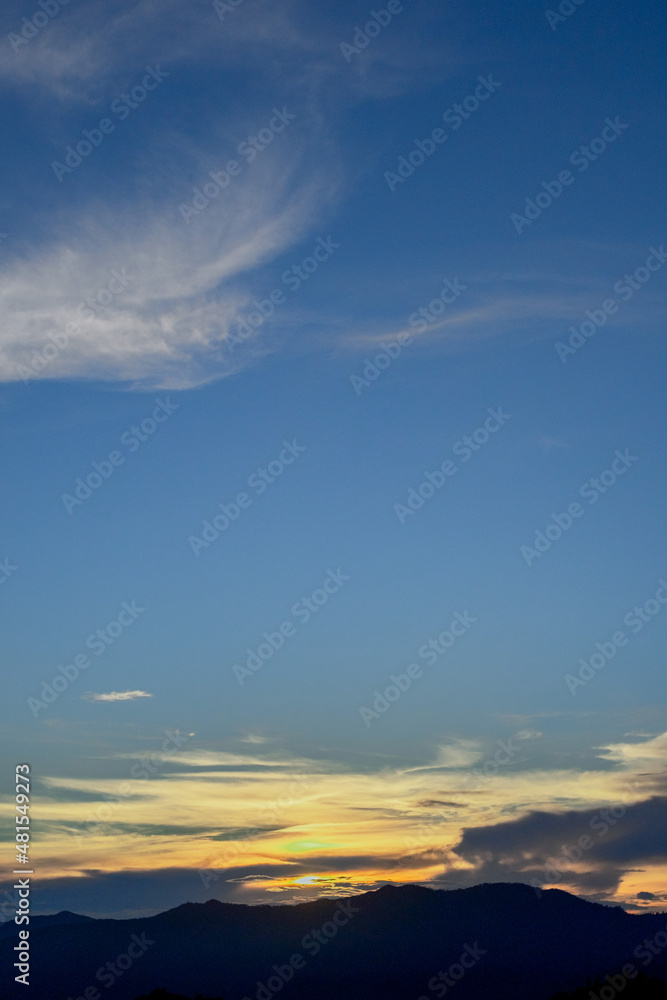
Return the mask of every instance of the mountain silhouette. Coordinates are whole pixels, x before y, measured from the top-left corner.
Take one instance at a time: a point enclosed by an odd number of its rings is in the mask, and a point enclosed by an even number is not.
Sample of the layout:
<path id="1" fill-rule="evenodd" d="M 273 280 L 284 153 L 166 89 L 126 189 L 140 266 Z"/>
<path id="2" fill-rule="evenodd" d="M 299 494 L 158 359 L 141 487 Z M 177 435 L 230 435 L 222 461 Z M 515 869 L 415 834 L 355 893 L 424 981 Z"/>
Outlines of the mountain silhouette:
<path id="1" fill-rule="evenodd" d="M 74 913 L 70 911 L 62 911 L 56 914 L 31 918 L 30 929 L 36 926 L 43 928 L 48 926 L 80 924 L 94 922 L 94 918 Z M 12 919 L 0 925 L 0 940 L 6 937 L 17 938 L 17 926 Z"/>
<path id="2" fill-rule="evenodd" d="M 667 984 L 660 980 L 653 978 L 648 979 L 640 972 L 637 978 L 628 980 L 624 985 L 620 985 L 620 980 L 616 980 L 619 989 L 615 989 L 612 984 L 616 979 L 613 975 L 610 982 L 597 981 L 573 992 L 556 994 L 550 1000 L 591 1000 L 591 996 L 600 998 L 600 992 L 607 985 L 607 992 L 602 995 L 611 997 L 610 990 L 614 990 L 615 995 L 619 995 L 622 991 L 623 1000 L 667 1000 Z M 172 1000 L 168 996 L 165 1000 Z"/>
<path id="3" fill-rule="evenodd" d="M 170 993 L 164 989 L 156 989 L 149 994 L 142 997 L 137 998 L 137 1000 L 192 1000 L 192 998 L 177 995 Z M 193 1000 L 222 1000 L 222 998 L 206 998 L 198 994 Z"/>
<path id="4" fill-rule="evenodd" d="M 238 1000 L 310 1000 L 439 1000 L 455 988 L 454 1000 L 550 1000 L 559 993 L 580 1000 L 582 983 L 599 983 L 605 999 L 613 988 L 603 989 L 607 976 L 618 977 L 628 964 L 652 977 L 667 978 L 667 914 L 629 914 L 619 907 L 600 905 L 556 889 L 538 892 L 526 885 L 497 883 L 456 890 L 434 890 L 418 885 L 388 886 L 351 897 L 329 898 L 293 905 L 243 905 L 211 900 L 203 904 L 187 903 L 149 918 L 72 920 L 72 914 L 30 918 L 31 978 L 29 992 L 12 978 L 18 927 L 5 924 L 0 935 L 0 996 L 8 1000 L 29 996 L 29 1000 L 169 1000 L 193 997 Z M 622 996 L 630 1000 L 639 986 L 628 980 Z"/>

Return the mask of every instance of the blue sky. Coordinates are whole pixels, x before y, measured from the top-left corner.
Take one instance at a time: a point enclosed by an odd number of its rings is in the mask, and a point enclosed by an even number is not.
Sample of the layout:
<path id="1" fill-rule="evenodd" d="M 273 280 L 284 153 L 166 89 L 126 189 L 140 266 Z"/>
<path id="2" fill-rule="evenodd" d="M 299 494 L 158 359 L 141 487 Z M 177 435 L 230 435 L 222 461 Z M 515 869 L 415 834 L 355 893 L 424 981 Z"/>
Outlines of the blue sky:
<path id="1" fill-rule="evenodd" d="M 202 883 L 186 872 L 210 867 L 219 830 L 253 826 L 240 797 L 224 820 L 227 791 L 250 774 L 271 800 L 269 773 L 316 772 L 323 786 L 261 854 L 254 840 L 233 884 L 220 876 L 213 888 L 227 898 L 300 898 L 284 875 L 287 844 L 307 834 L 328 847 L 290 863 L 297 874 L 355 888 L 394 878 L 404 824 L 423 823 L 442 781 L 456 787 L 510 735 L 521 733 L 516 786 L 501 772 L 480 805 L 467 799 L 435 829 L 431 856 L 407 867 L 413 878 L 474 881 L 479 872 L 451 854 L 463 831 L 538 809 L 593 809 L 618 797 L 618 784 L 660 758 L 664 716 L 663 605 L 634 633 L 623 618 L 654 598 L 667 571 L 661 520 L 664 458 L 664 260 L 660 135 L 662 6 L 605 7 L 588 0 L 552 28 L 546 6 L 407 2 L 363 49 L 341 51 L 371 19 L 363 2 L 321 7 L 248 1 L 218 13 L 211 2 L 84 4 L 71 1 L 15 51 L 26 5 L 7 5 L 1 59 L 6 145 L 1 201 L 0 394 L 4 478 L 1 556 L 9 567 L 0 589 L 4 624 L 5 728 L 10 756 L 31 761 L 35 779 L 35 854 L 42 857 L 45 909 L 94 910 L 83 883 L 98 889 L 101 912 L 142 912 L 198 895 Z M 109 831 L 95 830 L 83 859 L 70 843 L 85 801 L 98 804 L 167 730 L 189 735 L 186 752 L 163 763 L 145 798 L 133 792 L 120 853 Z M 595 887 L 574 870 L 562 885 L 634 906 L 637 889 L 667 891 L 662 845 L 642 878 L 604 869 Z M 362 848 L 341 812 L 342 841 L 328 848 L 345 782 L 376 813 Z M 564 679 L 620 628 L 629 639 L 608 664 L 572 693 Z M 359 712 L 415 661 L 424 673 L 368 726 Z M 63 664 L 88 651 L 91 663 L 50 705 L 30 707 Z M 233 669 L 287 621 L 293 634 L 241 685 Z M 431 667 L 418 650 L 449 627 L 456 612 L 476 620 Z M 576 501 L 582 513 L 529 565 L 521 551 Z M 85 643 L 133 601 L 142 610 L 98 656 Z M 239 493 L 247 495 L 234 520 L 203 548 L 191 542 Z M 407 500 L 448 459 L 457 470 L 409 515 Z M 101 882 L 130 867 L 143 881 L 122 904 Z M 631 456 L 593 504 L 580 489 L 612 467 L 618 452 Z M 309 617 L 293 608 L 341 573 L 346 578 Z M 180 832 L 157 830 L 182 800 L 181 779 L 190 790 Z M 657 764 L 632 801 L 662 793 Z M 415 767 L 432 775 L 419 793 L 404 784 Z M 509 870 L 500 858 L 495 876 L 533 877 L 531 864 Z M 217 781 L 213 816 L 200 800 L 212 773 Z M 508 416 L 490 434 L 484 424 L 497 409 Z M 477 431 L 477 451 L 459 443 Z M 627 848 L 636 869 L 649 863 Z"/>

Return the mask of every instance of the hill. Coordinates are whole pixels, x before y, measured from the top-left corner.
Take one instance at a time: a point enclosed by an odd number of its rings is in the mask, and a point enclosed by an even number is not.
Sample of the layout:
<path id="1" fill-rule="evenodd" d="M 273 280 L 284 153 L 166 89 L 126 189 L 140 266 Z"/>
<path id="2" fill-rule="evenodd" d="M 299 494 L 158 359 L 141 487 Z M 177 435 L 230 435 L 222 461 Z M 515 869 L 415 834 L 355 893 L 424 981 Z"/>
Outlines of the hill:
<path id="1" fill-rule="evenodd" d="M 31 923 L 31 971 L 30 1000 L 136 1000 L 162 989 L 178 997 L 270 1000 L 279 993 L 288 1000 L 435 1000 L 456 987 L 455 1000 L 546 1000 L 617 973 L 628 962 L 656 977 L 667 978 L 666 917 L 653 914 L 631 915 L 620 908 L 596 904 L 555 889 L 540 893 L 523 884 L 487 884 L 459 890 L 432 890 L 418 885 L 392 886 L 346 898 L 325 898 L 292 906 L 228 904 L 213 900 L 203 904 L 187 903 L 153 917 L 127 920 L 56 921 L 52 916 L 47 924 Z M 10 972 L 15 936 L 0 938 L 0 996 L 12 1000 L 28 995 Z"/>

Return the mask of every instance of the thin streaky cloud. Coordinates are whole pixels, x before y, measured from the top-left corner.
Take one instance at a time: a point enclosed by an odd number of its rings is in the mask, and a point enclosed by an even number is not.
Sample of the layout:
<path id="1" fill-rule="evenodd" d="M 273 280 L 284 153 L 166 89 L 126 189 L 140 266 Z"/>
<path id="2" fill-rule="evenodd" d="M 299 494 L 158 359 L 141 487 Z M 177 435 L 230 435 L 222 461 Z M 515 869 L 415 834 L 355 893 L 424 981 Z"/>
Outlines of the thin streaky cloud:
<path id="1" fill-rule="evenodd" d="M 446 78 L 459 68 L 477 65 L 472 53 L 458 51 L 452 42 L 444 59 L 442 49 L 423 37 L 406 46 L 406 32 L 417 32 L 417 17 L 404 24 L 400 36 L 385 35 L 360 65 L 346 63 L 341 57 L 338 44 L 354 31 L 354 18 L 340 24 L 334 19 L 315 25 L 306 5 L 296 0 L 277 6 L 268 0 L 251 0 L 220 20 L 210 0 L 196 0 L 185 6 L 177 0 L 144 0 L 119 3 L 111 13 L 107 5 L 95 1 L 63 10 L 40 35 L 14 53 L 8 44 L 0 49 L 0 76 L 17 86 L 38 88 L 64 106 L 94 104 L 105 99 L 108 87 L 124 89 L 148 62 L 160 61 L 162 66 L 179 71 L 193 65 L 219 65 L 222 52 L 227 69 L 264 66 L 270 78 L 272 59 L 278 53 L 284 65 L 292 58 L 298 62 L 300 78 L 315 95 L 330 89 L 349 103 L 403 93 L 428 78 Z M 423 14 L 438 19 L 425 3 Z M 21 13 L 17 10 L 16 25 L 20 27 Z"/>
<path id="2" fill-rule="evenodd" d="M 152 698 L 153 694 L 140 690 L 130 690 L 126 691 L 113 691 L 105 693 L 88 692 L 81 696 L 83 700 L 105 702 L 129 701 L 141 698 Z"/>

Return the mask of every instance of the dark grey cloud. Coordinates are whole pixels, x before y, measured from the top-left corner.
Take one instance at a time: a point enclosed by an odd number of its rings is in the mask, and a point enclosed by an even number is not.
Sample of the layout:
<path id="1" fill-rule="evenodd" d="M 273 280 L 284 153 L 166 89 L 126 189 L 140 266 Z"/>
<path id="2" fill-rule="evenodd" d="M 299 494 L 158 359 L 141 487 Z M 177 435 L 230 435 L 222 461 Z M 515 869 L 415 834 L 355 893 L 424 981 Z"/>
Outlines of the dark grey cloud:
<path id="1" fill-rule="evenodd" d="M 209 827 L 168 824 L 153 824 L 105 823 L 92 824 L 91 833 L 97 833 L 99 825 L 103 827 L 105 834 L 115 833 L 143 837 L 196 837 L 200 839 L 216 840 L 225 839 L 231 840 L 239 838 L 242 834 L 237 830 L 233 830 L 217 833 Z"/>
<path id="2" fill-rule="evenodd" d="M 607 808 L 552 812 L 535 810 L 520 818 L 489 825 L 465 828 L 459 841 L 452 849 L 453 854 L 474 866 L 459 880 L 462 886 L 487 881 L 521 881 L 535 886 L 567 884 L 591 900 L 604 900 L 617 891 L 624 876 L 630 871 L 667 860 L 667 797 L 656 796 L 628 806 L 620 804 Z M 446 878 L 455 878 L 462 873 L 454 871 L 446 873 Z M 637 898 L 647 900 L 649 896 L 640 894 Z"/>
<path id="3" fill-rule="evenodd" d="M 485 826 L 465 828 L 459 843 L 452 850 L 471 864 L 495 860 L 516 865 L 521 868 L 531 864 L 545 865 L 551 860 L 563 854 L 572 857 L 582 848 L 582 857 L 590 864 L 639 864 L 667 860 L 667 797 L 655 796 L 647 800 L 628 806 L 620 804 L 614 807 L 561 812 L 533 811 L 518 819 Z"/>
<path id="4" fill-rule="evenodd" d="M 417 805 L 423 808 L 437 808 L 441 807 L 450 808 L 466 808 L 466 804 L 464 803 L 449 800 L 431 799 L 426 799 L 418 802 Z"/>
<path id="5" fill-rule="evenodd" d="M 445 848 L 434 848 L 432 847 L 406 854 L 391 860 L 390 864 L 405 868 L 416 868 L 448 863 L 451 861 L 451 853 L 449 849 Z M 384 863 L 387 864 L 386 858 Z"/>

